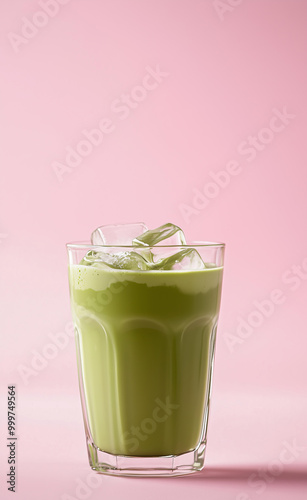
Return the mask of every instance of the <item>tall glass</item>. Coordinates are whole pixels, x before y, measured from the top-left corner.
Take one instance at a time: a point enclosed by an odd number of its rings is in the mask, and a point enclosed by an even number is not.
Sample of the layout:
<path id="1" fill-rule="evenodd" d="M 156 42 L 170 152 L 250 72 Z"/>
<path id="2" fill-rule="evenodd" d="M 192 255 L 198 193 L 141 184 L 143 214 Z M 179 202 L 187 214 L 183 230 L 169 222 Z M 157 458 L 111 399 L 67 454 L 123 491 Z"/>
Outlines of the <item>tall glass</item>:
<path id="1" fill-rule="evenodd" d="M 85 244 L 68 244 L 70 293 L 75 332 L 80 390 L 89 461 L 92 469 L 103 473 L 116 475 L 171 476 L 191 473 L 203 469 L 207 439 L 207 429 L 217 322 L 220 305 L 224 252 L 224 245 L 219 243 L 196 242 L 185 246 L 156 246 L 148 249 L 159 255 L 173 254 L 187 248 L 195 248 L 206 264 L 206 268 L 199 270 L 149 270 L 144 271 L 101 269 L 92 265 L 86 266 L 79 263 L 88 251 L 136 251 L 136 247 L 97 247 Z"/>

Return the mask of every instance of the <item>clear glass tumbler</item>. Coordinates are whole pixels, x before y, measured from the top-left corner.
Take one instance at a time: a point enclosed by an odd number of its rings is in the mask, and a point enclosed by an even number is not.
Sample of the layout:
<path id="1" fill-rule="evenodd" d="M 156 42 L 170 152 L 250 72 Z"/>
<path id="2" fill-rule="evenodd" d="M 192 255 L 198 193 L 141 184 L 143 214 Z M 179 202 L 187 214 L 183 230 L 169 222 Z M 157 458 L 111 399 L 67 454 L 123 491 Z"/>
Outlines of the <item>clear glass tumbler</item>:
<path id="1" fill-rule="evenodd" d="M 207 429 L 217 323 L 220 305 L 224 254 L 224 243 L 195 242 L 184 246 L 157 246 L 145 249 L 153 252 L 156 257 L 169 255 L 190 248 L 196 249 L 206 264 L 206 269 L 182 270 L 123 270 L 79 264 L 88 251 L 106 251 L 110 253 L 124 251 L 136 251 L 136 247 L 97 247 L 86 244 L 68 244 L 70 296 L 75 332 L 80 390 L 89 460 L 91 468 L 104 474 L 136 476 L 170 476 L 187 474 L 203 469 L 207 439 Z"/>

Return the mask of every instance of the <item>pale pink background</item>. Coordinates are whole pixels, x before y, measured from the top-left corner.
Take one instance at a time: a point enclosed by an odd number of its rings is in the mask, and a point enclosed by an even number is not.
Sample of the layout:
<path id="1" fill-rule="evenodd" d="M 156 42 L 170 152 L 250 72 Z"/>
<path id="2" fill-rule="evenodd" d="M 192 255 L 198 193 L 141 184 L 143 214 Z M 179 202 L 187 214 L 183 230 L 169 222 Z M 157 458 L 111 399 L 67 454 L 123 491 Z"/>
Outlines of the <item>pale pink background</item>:
<path id="1" fill-rule="evenodd" d="M 87 238 L 95 225 L 144 220 L 151 228 L 169 221 L 181 225 L 190 239 L 219 240 L 227 243 L 222 309 L 219 327 L 206 471 L 185 479 L 133 479 L 102 477 L 100 487 L 83 492 L 83 498 L 185 499 L 189 497 L 236 500 L 306 498 L 307 437 L 306 432 L 306 272 L 298 279 L 295 291 L 286 280 L 307 257 L 306 232 L 306 27 L 307 4 L 305 0 L 222 0 L 219 5 L 229 6 L 219 17 L 217 0 L 63 0 L 55 16 L 15 50 L 7 34 L 22 35 L 23 18 L 32 19 L 41 8 L 37 0 L 1 0 L 1 193 L 0 245 L 1 259 L 1 436 L 6 438 L 6 384 L 16 383 L 18 392 L 18 489 L 14 498 L 25 500 L 82 498 L 76 487 L 89 476 L 78 390 L 74 342 L 70 337 L 68 345 L 25 383 L 20 374 L 20 365 L 30 368 L 34 351 L 41 353 L 51 341 L 48 335 L 63 332 L 70 319 L 65 242 Z M 81 130 L 95 128 L 103 117 L 111 119 L 114 128 L 83 162 L 59 181 L 52 167 L 53 161 L 64 162 L 66 146 L 75 147 L 84 137 Z M 231 352 L 225 341 L 225 334 L 237 335 L 238 317 L 247 320 L 257 301 L 266 300 L 274 289 L 281 289 L 285 301 Z M 193 198 L 212 181 L 208 173 L 223 170 L 232 159 L 240 164 L 240 172 L 201 210 L 185 220 L 181 205 L 193 205 Z M 157 66 L 167 75 L 123 121 L 111 108 L 113 101 L 140 85 L 148 70 Z M 250 163 L 238 150 L 239 144 L 269 125 L 274 109 L 283 110 L 294 116 L 280 133 L 276 133 Z M 262 469 L 272 471 L 285 443 L 294 441 L 302 448 L 297 457 L 276 476 L 270 472 L 257 489 L 249 484 L 249 477 Z M 6 489 L 7 451 L 4 440 L 0 442 L 1 468 L 0 498 L 11 498 Z"/>

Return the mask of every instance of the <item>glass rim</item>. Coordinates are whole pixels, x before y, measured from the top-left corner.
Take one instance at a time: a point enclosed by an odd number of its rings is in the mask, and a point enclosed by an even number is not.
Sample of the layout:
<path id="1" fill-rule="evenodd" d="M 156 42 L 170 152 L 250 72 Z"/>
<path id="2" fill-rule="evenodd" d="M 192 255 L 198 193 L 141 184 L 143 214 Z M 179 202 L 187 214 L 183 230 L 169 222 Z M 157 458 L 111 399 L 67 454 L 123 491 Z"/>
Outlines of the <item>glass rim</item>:
<path id="1" fill-rule="evenodd" d="M 91 249 L 112 248 L 121 248 L 132 249 L 136 250 L 137 249 L 162 248 L 207 248 L 205 247 L 214 248 L 225 248 L 225 243 L 219 242 L 195 241 L 191 241 L 190 243 L 174 245 L 160 245 L 160 244 L 148 246 L 134 245 L 94 245 L 90 243 L 85 242 L 72 242 L 65 244 L 68 250 L 79 250 L 91 248 Z"/>

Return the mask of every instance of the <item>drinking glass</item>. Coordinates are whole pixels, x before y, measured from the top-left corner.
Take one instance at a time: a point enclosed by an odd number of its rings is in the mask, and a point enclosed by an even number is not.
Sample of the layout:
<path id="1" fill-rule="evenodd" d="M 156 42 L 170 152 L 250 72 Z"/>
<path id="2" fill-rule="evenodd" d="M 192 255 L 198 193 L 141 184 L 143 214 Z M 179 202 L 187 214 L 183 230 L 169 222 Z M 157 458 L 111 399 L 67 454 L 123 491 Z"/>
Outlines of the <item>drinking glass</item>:
<path id="1" fill-rule="evenodd" d="M 196 249 L 205 264 L 205 268 L 200 269 L 191 261 L 191 269 L 143 270 L 114 269 L 93 264 L 85 265 L 82 260 L 88 252 L 137 252 L 136 247 L 120 246 L 95 246 L 84 243 L 68 244 L 70 297 L 75 331 L 79 383 L 89 462 L 92 469 L 105 474 L 133 476 L 170 476 L 188 474 L 203 469 L 207 441 L 207 431 L 217 324 L 220 304 L 224 255 L 224 243 L 194 242 L 187 245 L 147 247 L 143 252 L 151 252 L 155 259 L 165 258 L 183 250 Z"/>

